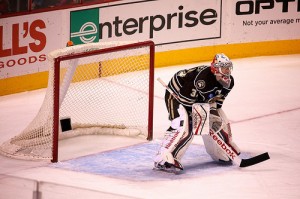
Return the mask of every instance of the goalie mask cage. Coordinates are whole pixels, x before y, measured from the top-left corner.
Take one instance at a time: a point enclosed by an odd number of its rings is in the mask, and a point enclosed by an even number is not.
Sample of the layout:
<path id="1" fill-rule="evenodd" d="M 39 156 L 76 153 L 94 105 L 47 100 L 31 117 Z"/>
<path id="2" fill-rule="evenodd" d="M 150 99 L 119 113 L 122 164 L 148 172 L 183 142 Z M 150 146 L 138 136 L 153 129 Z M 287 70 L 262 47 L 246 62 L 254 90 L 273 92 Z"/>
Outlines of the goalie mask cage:
<path id="1" fill-rule="evenodd" d="M 101 134 L 135 136 L 140 136 L 152 141 L 153 111 L 154 67 L 154 43 L 150 41 L 136 43 L 128 42 L 120 42 L 94 43 L 68 47 L 56 50 L 48 54 L 49 72 L 48 86 L 42 106 L 36 116 L 32 121 L 21 133 L 2 144 L 0 148 L 1 153 L 7 156 L 24 159 L 51 159 L 52 162 L 58 162 L 58 140 L 79 135 Z"/>

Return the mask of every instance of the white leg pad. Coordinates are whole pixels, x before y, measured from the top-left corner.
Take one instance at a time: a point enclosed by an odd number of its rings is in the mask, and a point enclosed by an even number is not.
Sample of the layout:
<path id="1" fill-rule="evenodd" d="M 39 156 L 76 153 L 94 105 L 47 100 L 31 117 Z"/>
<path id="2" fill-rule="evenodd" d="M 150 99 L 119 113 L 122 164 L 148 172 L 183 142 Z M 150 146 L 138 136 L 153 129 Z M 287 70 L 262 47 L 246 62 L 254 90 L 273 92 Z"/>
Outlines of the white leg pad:
<path id="1" fill-rule="evenodd" d="M 153 158 L 154 162 L 158 163 L 162 165 L 164 165 L 165 162 L 167 162 L 171 164 L 175 164 L 174 158 L 172 154 L 166 149 L 165 150 L 162 146 L 161 148 L 156 156 Z"/>
<path id="2" fill-rule="evenodd" d="M 207 152 L 211 157 L 213 160 L 218 161 L 220 160 L 224 161 L 228 161 L 230 160 L 226 153 L 220 149 L 219 148 L 217 145 L 217 143 L 213 140 L 211 136 L 204 134 L 206 135 L 202 135 L 203 140 L 205 147 L 205 148 Z"/>
<path id="3" fill-rule="evenodd" d="M 177 129 L 171 132 L 166 132 L 160 148 L 157 154 L 154 158 L 153 160 L 157 163 L 163 164 L 166 162 L 173 164 L 174 164 L 175 161 L 173 156 L 172 153 L 177 146 L 179 142 L 185 138 L 188 134 L 189 127 L 188 126 L 188 115 L 185 109 L 182 105 L 180 105 L 179 110 L 178 109 L 180 116 L 179 118 L 175 118 L 171 123 L 171 127 L 175 129 Z M 192 139 L 178 152 L 176 160 L 180 161 L 181 158 L 185 152 L 187 148 L 191 142 Z"/>
<path id="4" fill-rule="evenodd" d="M 227 144 L 231 146 L 234 151 L 238 154 L 242 153 L 241 152 L 240 148 L 236 145 L 232 138 L 232 135 L 230 123 L 226 115 L 222 109 L 218 109 L 218 112 L 223 121 L 224 124 L 222 129 L 228 136 L 228 142 Z"/>

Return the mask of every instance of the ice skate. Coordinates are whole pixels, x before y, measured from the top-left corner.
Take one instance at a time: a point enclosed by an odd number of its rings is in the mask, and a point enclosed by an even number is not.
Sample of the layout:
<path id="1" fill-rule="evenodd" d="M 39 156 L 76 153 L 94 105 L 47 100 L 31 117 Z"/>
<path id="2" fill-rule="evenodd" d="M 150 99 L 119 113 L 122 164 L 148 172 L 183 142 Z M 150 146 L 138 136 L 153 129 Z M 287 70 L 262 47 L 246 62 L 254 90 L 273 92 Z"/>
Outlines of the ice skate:
<path id="1" fill-rule="evenodd" d="M 168 163 L 167 162 L 162 165 L 158 163 L 156 163 L 155 161 L 153 170 L 166 172 L 169 173 L 175 173 L 175 174 L 183 170 L 184 169 L 180 169 L 176 167 L 172 164 Z"/>

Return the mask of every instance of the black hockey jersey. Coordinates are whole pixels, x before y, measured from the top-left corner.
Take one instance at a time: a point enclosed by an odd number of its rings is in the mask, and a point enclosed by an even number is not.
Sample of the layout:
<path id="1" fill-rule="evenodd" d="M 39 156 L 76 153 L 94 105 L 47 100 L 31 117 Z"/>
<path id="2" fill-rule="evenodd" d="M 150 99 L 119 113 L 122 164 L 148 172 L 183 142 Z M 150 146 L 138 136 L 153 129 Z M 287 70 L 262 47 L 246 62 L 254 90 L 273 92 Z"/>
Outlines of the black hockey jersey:
<path id="1" fill-rule="evenodd" d="M 221 108 L 225 98 L 234 86 L 234 80 L 232 76 L 230 76 L 231 82 L 229 88 L 224 87 L 216 80 L 216 76 L 211 72 L 210 66 L 200 66 L 189 69 L 179 70 L 171 79 L 168 85 L 173 92 L 179 96 L 179 102 L 184 105 L 190 107 L 195 103 L 208 103 L 214 101 L 217 103 L 217 108 Z"/>

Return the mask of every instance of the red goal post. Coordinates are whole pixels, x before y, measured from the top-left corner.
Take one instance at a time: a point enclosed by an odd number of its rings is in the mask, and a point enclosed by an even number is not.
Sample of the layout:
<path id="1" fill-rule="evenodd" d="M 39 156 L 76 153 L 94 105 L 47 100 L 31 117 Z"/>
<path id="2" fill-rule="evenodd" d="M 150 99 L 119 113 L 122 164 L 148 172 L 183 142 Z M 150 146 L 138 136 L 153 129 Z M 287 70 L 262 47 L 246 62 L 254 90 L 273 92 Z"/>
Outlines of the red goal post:
<path id="1" fill-rule="evenodd" d="M 146 41 L 144 42 L 120 42 L 98 43 L 86 44 L 68 47 L 51 52 L 48 56 L 49 68 L 49 75 L 48 86 L 44 101 L 37 115 L 29 125 L 18 135 L 4 143 L 0 147 L 0 152 L 8 156 L 25 159 L 51 159 L 52 162 L 58 162 L 58 140 L 80 135 L 101 134 L 136 136 L 143 137 L 148 140 L 152 140 L 153 136 L 153 107 L 154 85 L 154 62 L 155 46 L 152 41 Z"/>

